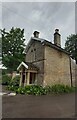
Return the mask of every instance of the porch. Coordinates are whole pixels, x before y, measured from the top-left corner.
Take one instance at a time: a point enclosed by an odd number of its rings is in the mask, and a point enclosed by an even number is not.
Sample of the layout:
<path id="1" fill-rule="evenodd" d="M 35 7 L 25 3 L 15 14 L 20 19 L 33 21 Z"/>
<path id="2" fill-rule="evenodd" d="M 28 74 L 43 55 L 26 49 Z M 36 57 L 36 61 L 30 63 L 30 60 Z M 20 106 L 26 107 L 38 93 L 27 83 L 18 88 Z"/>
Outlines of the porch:
<path id="1" fill-rule="evenodd" d="M 33 85 L 37 84 L 37 74 L 38 70 L 36 66 L 35 67 L 32 63 L 24 62 L 26 63 L 22 62 L 18 67 L 17 69 L 20 73 L 20 86 Z"/>

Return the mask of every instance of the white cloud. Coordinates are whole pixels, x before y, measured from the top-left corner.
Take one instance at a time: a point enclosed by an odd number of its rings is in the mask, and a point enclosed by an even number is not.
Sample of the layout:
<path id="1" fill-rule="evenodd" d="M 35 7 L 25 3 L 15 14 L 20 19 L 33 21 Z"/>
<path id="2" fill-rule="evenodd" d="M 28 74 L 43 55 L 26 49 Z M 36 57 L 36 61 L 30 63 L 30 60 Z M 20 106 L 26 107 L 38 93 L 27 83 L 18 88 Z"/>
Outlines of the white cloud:
<path id="1" fill-rule="evenodd" d="M 76 2 L 76 0 L 0 0 L 3 2 Z"/>
<path id="2" fill-rule="evenodd" d="M 0 28 L 2 28 L 2 3 L 0 3 Z"/>
<path id="3" fill-rule="evenodd" d="M 5 2 L 3 3 L 2 14 L 3 27 L 5 27 L 7 31 L 8 30 L 12 27 L 17 27 L 24 28 L 25 30 L 25 34 L 26 38 L 27 38 L 26 42 L 28 42 L 27 40 L 29 40 L 31 36 L 33 31 L 36 30 L 40 31 L 40 37 L 47 39 L 50 41 L 53 41 L 53 36 L 54 30 L 55 28 L 59 28 L 62 35 L 62 46 L 64 46 L 65 40 L 68 34 L 74 33 L 75 29 L 74 22 L 75 24 L 75 4 L 74 2 L 70 3 L 72 2 L 65 3 L 67 2 L 49 2 L 51 3 L 45 2 L 47 3 L 43 2 L 34 2 L 36 3 L 30 2 L 31 3 L 27 2 L 13 2 L 11 3 Z"/>

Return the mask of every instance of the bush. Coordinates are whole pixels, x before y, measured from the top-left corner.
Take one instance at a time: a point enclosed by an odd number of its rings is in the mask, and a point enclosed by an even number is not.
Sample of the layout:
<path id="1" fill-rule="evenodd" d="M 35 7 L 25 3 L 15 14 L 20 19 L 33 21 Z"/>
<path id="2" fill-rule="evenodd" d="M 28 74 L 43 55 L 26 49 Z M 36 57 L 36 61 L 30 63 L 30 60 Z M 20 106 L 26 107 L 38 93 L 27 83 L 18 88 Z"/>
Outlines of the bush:
<path id="1" fill-rule="evenodd" d="M 17 76 L 13 78 L 10 82 L 10 87 L 11 85 L 15 86 L 19 86 L 20 76 Z"/>
<path id="2" fill-rule="evenodd" d="M 7 87 L 9 88 L 8 89 L 13 91 L 17 93 L 18 94 L 23 94 L 36 95 L 43 95 L 55 93 L 57 94 L 60 93 L 69 93 L 75 91 L 75 87 L 65 86 L 66 85 L 61 85 L 57 84 L 59 85 L 48 86 L 44 87 L 35 85 L 28 85 L 24 87 L 20 87 L 12 85 Z"/>
<path id="3" fill-rule="evenodd" d="M 8 74 L 8 70 L 6 69 L 2 69 L 2 75 L 4 75 Z"/>
<path id="4" fill-rule="evenodd" d="M 8 90 L 16 92 L 18 88 L 18 86 L 8 85 L 7 88 Z"/>
<path id="5" fill-rule="evenodd" d="M 11 77 L 7 75 L 2 75 L 2 85 L 9 85 L 10 81 L 11 81 Z"/>
<path id="6" fill-rule="evenodd" d="M 43 95 L 47 94 L 47 93 L 46 89 L 41 86 L 32 85 L 28 85 L 24 87 L 19 87 L 12 85 L 7 87 L 9 88 L 8 89 L 17 93 L 18 94 L 23 94 L 36 95 Z"/>
<path id="7" fill-rule="evenodd" d="M 16 91 L 16 93 L 21 94 L 25 94 L 25 88 L 23 87 L 19 87 Z"/>
<path id="8" fill-rule="evenodd" d="M 54 93 L 69 93 L 75 91 L 75 87 L 71 87 L 66 85 L 55 84 L 57 85 L 53 85 L 51 88 L 51 92 Z"/>

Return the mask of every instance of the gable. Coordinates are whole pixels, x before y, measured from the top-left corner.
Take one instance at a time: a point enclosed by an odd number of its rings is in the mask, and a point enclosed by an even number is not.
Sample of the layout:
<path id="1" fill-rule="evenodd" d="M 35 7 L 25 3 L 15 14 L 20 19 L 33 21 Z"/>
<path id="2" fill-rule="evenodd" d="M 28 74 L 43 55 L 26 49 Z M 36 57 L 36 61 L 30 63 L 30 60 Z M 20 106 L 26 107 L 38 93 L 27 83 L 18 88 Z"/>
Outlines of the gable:
<path id="1" fill-rule="evenodd" d="M 26 49 L 26 59 L 25 57 L 26 62 L 31 62 L 38 61 L 42 59 L 44 59 L 44 47 L 41 43 L 41 41 L 33 39 L 32 38 L 28 45 Z"/>
<path id="2" fill-rule="evenodd" d="M 22 65 L 25 69 L 30 70 L 28 69 L 33 70 L 38 70 L 38 69 L 34 64 L 27 62 L 20 62 L 22 63 L 18 66 L 17 70 L 20 70 L 22 67 Z"/>

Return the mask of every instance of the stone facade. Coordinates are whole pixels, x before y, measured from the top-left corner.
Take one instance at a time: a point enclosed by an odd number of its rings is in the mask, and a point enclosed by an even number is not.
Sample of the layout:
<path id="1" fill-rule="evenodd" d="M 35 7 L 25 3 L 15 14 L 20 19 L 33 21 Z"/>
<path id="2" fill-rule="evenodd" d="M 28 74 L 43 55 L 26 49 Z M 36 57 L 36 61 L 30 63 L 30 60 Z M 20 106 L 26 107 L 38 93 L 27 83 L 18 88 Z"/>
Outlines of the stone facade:
<path id="1" fill-rule="evenodd" d="M 44 47 L 42 45 L 40 41 L 38 41 L 31 39 L 34 41 L 31 41 L 32 43 L 27 52 L 26 55 L 25 61 L 28 62 L 30 62 L 34 64 L 34 66 L 35 64 L 38 69 L 39 69 L 37 75 L 37 84 L 39 85 L 43 85 L 44 75 Z"/>
<path id="2" fill-rule="evenodd" d="M 75 82 L 76 79 L 76 70 L 77 72 L 76 67 L 75 60 L 74 62 L 72 58 L 71 60 L 71 68 L 72 72 L 71 70 L 72 74 L 72 81 L 74 87 L 75 85 L 76 80 Z"/>
<path id="3" fill-rule="evenodd" d="M 48 46 L 45 46 L 45 54 L 44 52 L 45 56 L 45 60 L 46 59 L 44 63 L 44 83 L 45 85 L 60 84 L 71 85 L 70 76 L 70 71 L 69 56 L 68 55 L 61 51 L 59 51 L 55 49 Z"/>

